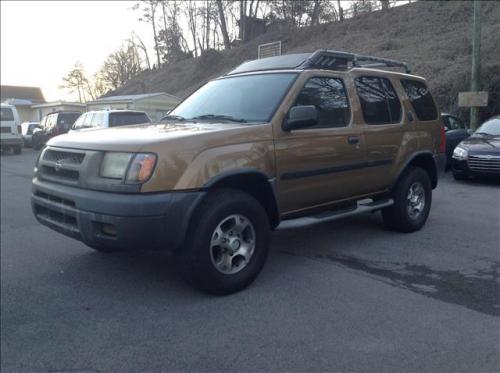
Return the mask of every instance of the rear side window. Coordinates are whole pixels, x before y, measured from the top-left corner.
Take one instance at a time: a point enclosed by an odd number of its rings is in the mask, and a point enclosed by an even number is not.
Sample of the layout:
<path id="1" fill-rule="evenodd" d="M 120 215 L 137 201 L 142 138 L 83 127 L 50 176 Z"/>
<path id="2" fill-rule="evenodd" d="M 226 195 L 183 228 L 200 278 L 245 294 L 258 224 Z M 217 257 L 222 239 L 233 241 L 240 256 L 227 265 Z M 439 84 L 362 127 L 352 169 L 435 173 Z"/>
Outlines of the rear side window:
<path id="1" fill-rule="evenodd" d="M 57 124 L 69 129 L 75 122 L 80 115 L 79 113 L 61 113 L 58 115 Z"/>
<path id="2" fill-rule="evenodd" d="M 121 112 L 119 113 L 111 113 L 109 116 L 109 127 L 121 126 L 126 125 L 146 123 L 150 122 L 149 117 L 145 113 L 125 112 Z"/>
<path id="3" fill-rule="evenodd" d="M 396 92 L 388 79 L 377 77 L 360 77 L 355 79 L 355 83 L 360 102 L 363 115 L 365 122 L 370 125 L 399 123 L 401 119 L 401 104 Z"/>
<path id="4" fill-rule="evenodd" d="M 326 77 L 315 77 L 308 80 L 297 98 L 294 106 L 314 105 L 318 110 L 318 124 L 312 128 L 325 128 L 344 127 L 348 125 L 350 121 L 350 108 L 344 85 L 341 79 Z"/>
<path id="5" fill-rule="evenodd" d="M 417 117 L 420 121 L 428 121 L 437 119 L 438 113 L 435 105 L 431 95 L 425 83 L 424 82 L 406 79 L 402 79 L 401 83 L 412 105 L 414 110 Z"/>
<path id="6" fill-rule="evenodd" d="M 13 121 L 14 119 L 14 117 L 13 112 L 11 108 L 1 108 L 0 116 L 0 120 L 3 121 Z"/>

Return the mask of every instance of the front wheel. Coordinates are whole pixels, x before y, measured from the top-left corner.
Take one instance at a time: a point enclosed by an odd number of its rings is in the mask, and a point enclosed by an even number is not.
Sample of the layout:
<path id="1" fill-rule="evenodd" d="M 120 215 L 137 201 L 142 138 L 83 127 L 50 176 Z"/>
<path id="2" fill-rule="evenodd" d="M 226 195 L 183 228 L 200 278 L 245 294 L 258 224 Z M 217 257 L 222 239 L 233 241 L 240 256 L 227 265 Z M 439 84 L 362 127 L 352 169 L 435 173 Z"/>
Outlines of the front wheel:
<path id="1" fill-rule="evenodd" d="M 430 210 L 432 199 L 432 187 L 428 173 L 424 169 L 417 167 L 410 167 L 404 174 L 398 183 L 393 193 L 394 205 L 382 210 L 382 214 L 385 225 L 392 230 L 408 233 L 416 231 L 422 228 L 428 217 Z"/>
<path id="2" fill-rule="evenodd" d="M 251 284 L 260 272 L 267 257 L 269 242 L 269 225 L 267 215 L 260 203 L 251 196 L 239 191 L 228 189 L 211 191 L 198 209 L 189 230 L 186 245 L 177 252 L 177 258 L 182 275 L 195 288 L 214 294 L 221 295 L 233 293 L 241 290 Z"/>

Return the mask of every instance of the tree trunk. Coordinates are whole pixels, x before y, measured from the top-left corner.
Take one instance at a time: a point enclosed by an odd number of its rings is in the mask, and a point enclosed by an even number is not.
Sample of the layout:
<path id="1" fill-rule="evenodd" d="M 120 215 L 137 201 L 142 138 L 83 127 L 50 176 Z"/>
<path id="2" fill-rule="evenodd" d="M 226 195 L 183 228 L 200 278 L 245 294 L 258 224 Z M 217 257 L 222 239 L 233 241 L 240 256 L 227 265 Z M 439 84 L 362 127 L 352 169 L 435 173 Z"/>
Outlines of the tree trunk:
<path id="1" fill-rule="evenodd" d="M 206 0 L 206 25 L 205 23 L 206 28 L 205 32 L 206 36 L 206 48 L 207 50 L 210 49 L 210 4 L 209 0 Z"/>
<path id="2" fill-rule="evenodd" d="M 389 0 L 380 0 L 382 10 L 388 10 L 389 8 Z"/>
<path id="3" fill-rule="evenodd" d="M 245 38 L 245 34 L 246 14 L 246 0 L 240 0 L 240 10 L 239 29 L 239 39 L 243 42 Z"/>
<path id="4" fill-rule="evenodd" d="M 160 68 L 161 62 L 160 57 L 160 53 L 158 45 L 158 37 L 157 33 L 155 19 L 156 21 L 156 5 L 154 1 L 150 1 L 151 11 L 151 21 L 153 29 L 155 46 L 157 58 L 157 67 Z"/>
<path id="5" fill-rule="evenodd" d="M 223 9 L 222 2 L 221 0 L 217 0 L 217 4 L 219 13 L 220 22 L 221 30 L 223 38 L 225 49 L 230 49 L 231 47 L 230 41 L 228 33 L 227 28 L 224 11 Z"/>
<path id="6" fill-rule="evenodd" d="M 314 26 L 318 24 L 319 22 L 320 5 L 320 1 L 318 0 L 314 0 L 314 6 L 311 19 L 311 25 Z"/>
<path id="7" fill-rule="evenodd" d="M 344 20 L 343 9 L 341 6 L 341 1 L 339 0 L 337 0 L 338 4 L 339 12 L 339 20 L 342 21 Z"/>

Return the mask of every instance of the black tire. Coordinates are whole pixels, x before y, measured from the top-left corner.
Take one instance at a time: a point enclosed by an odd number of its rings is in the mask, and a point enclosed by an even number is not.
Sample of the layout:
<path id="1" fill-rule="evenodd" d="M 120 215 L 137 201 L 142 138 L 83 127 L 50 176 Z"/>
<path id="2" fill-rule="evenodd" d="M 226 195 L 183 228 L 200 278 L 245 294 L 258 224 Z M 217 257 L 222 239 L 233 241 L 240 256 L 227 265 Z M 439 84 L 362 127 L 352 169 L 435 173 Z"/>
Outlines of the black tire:
<path id="1" fill-rule="evenodd" d="M 230 294 L 241 290 L 250 285 L 260 273 L 268 254 L 270 228 L 267 215 L 264 209 L 256 199 L 245 193 L 230 188 L 211 191 L 197 209 L 189 228 L 185 245 L 177 251 L 176 257 L 182 277 L 194 288 L 213 294 L 220 295 Z M 211 243 L 215 230 L 224 219 L 236 214 L 243 216 L 251 223 L 255 237 L 254 251 L 243 268 L 238 272 L 230 274 L 222 273 L 216 266 L 212 258 Z"/>
<path id="2" fill-rule="evenodd" d="M 16 145 L 13 147 L 14 153 L 14 154 L 18 155 L 21 154 L 22 150 L 22 146 L 20 145 Z"/>
<path id="3" fill-rule="evenodd" d="M 466 174 L 459 172 L 453 171 L 452 173 L 455 180 L 459 181 L 466 180 L 468 178 Z"/>
<path id="4" fill-rule="evenodd" d="M 399 181 L 392 195 L 395 204 L 382 210 L 382 214 L 384 222 L 387 228 L 395 231 L 407 233 L 416 231 L 421 229 L 427 220 L 432 202 L 432 188 L 430 178 L 427 172 L 423 169 L 419 167 L 410 167 L 405 172 Z M 417 216 L 411 216 L 408 210 L 408 196 L 410 191 L 410 187 L 414 187 L 416 185 L 421 185 L 423 189 L 423 194 L 425 198 L 422 210 Z"/>

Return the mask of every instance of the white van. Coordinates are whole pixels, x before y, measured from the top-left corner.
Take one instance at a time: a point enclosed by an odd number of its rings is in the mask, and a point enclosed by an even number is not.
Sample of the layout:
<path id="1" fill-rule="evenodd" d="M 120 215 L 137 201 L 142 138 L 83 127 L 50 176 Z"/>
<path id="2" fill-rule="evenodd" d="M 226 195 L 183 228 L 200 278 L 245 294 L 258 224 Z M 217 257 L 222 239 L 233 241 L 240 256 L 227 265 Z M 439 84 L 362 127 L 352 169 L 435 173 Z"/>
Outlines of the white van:
<path id="1" fill-rule="evenodd" d="M 90 111 L 83 114 L 76 120 L 70 132 L 77 131 L 82 131 L 94 129 L 101 129 L 113 127 L 137 124 L 150 123 L 151 121 L 147 114 L 145 112 L 132 110 L 104 110 L 100 111 Z"/>
<path id="2" fill-rule="evenodd" d="M 17 111 L 15 107 L 11 105 L 2 103 L 1 105 L 0 120 L 0 146 L 2 150 L 8 150 L 13 149 L 15 154 L 20 154 L 22 150 L 23 144 L 23 139 L 21 135 L 20 126 L 20 119 Z"/>

